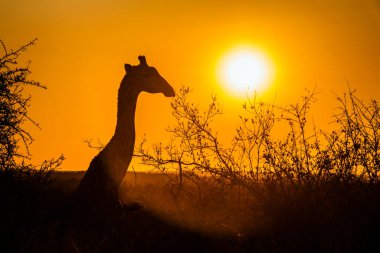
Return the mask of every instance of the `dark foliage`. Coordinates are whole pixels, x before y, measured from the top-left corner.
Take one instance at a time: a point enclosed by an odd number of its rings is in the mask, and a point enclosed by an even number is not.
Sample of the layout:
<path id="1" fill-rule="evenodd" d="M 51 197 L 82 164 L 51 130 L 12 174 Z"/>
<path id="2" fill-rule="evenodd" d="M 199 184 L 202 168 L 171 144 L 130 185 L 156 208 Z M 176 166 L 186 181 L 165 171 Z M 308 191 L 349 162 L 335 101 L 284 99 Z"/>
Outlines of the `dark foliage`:
<path id="1" fill-rule="evenodd" d="M 56 159 L 47 160 L 39 165 L 35 165 L 27 163 L 31 155 L 28 148 L 33 139 L 29 132 L 24 128 L 24 123 L 27 121 L 31 122 L 38 127 L 37 123 L 30 118 L 28 113 L 31 97 L 23 95 L 25 86 L 32 86 L 45 89 L 46 87 L 36 81 L 29 79 L 30 70 L 29 65 L 22 67 L 19 66 L 19 58 L 36 40 L 30 42 L 16 50 L 8 50 L 2 40 L 0 40 L 4 54 L 0 57 L 0 197 L 2 205 L 0 212 L 0 236 L 4 242 L 1 246 L 1 251 L 9 251 L 13 252 L 22 251 L 27 251 L 26 247 L 18 242 L 28 240 L 30 235 L 29 231 L 44 224 L 49 213 L 48 211 L 55 196 L 55 191 L 50 192 L 51 174 L 56 168 L 60 166 L 64 158 L 61 156 Z"/>
<path id="2" fill-rule="evenodd" d="M 184 205 L 184 199 L 193 199 L 192 205 L 202 210 L 206 220 L 220 220 L 220 226 L 230 220 L 229 226 L 233 231 L 247 235 L 253 252 L 370 252 L 373 248 L 380 249 L 376 242 L 380 240 L 379 226 L 380 200 L 380 168 L 378 163 L 380 152 L 379 146 L 380 110 L 377 101 L 364 102 L 357 97 L 355 91 L 351 90 L 342 97 L 337 96 L 338 106 L 332 118 L 335 123 L 330 131 L 320 130 L 314 125 L 310 125 L 311 120 L 308 114 L 311 106 L 316 100 L 315 90 L 301 98 L 297 103 L 285 106 L 264 103 L 255 99 L 243 104 L 244 114 L 240 116 L 241 122 L 230 145 L 220 142 L 217 133 L 212 125 L 213 120 L 221 114 L 220 107 L 214 97 L 207 109 L 203 112 L 193 103 L 189 101 L 189 89 L 184 87 L 172 103 L 172 112 L 177 124 L 168 130 L 171 134 L 169 144 L 155 144 L 152 149 L 147 148 L 145 139 L 135 153 L 141 158 L 143 163 L 150 166 L 164 174 L 170 179 L 168 190 L 179 208 Z M 217 207 L 226 212 L 211 212 Z M 239 215 L 245 222 L 239 224 Z M 189 187 L 196 190 L 189 191 Z"/>
<path id="3" fill-rule="evenodd" d="M 3 47 L 4 54 L 0 60 L 0 126 L 1 130 L 0 135 L 0 166 L 2 170 L 16 169 L 17 165 L 16 158 L 24 158 L 29 156 L 28 146 L 33 140 L 31 135 L 23 128 L 22 124 L 27 120 L 32 122 L 37 125 L 28 115 L 28 109 L 31 97 L 25 97 L 23 91 L 25 86 L 35 86 L 41 88 L 46 88 L 39 83 L 28 78 L 30 73 L 29 66 L 23 67 L 18 67 L 18 59 L 21 54 L 27 50 L 27 48 L 34 44 L 36 40 L 34 40 L 16 50 L 8 51 L 4 43 L 0 41 Z M 27 150 L 27 154 L 22 154 L 20 151 L 20 145 L 22 142 Z"/>

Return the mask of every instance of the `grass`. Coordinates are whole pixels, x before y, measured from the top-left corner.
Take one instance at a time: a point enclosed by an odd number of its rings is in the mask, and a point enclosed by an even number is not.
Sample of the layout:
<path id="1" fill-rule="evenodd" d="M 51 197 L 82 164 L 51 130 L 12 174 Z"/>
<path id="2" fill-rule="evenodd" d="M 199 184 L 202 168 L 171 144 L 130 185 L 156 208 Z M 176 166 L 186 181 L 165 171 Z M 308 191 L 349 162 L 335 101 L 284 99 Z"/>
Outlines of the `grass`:
<path id="1" fill-rule="evenodd" d="M 380 188 L 378 184 L 347 184 L 331 181 L 317 187 L 312 185 L 307 189 L 289 194 L 287 199 L 266 187 L 266 202 L 258 202 L 241 192 L 239 203 L 234 195 L 226 195 L 211 189 L 200 196 L 196 186 L 185 180 L 181 193 L 175 196 L 170 182 L 163 174 L 129 173 L 120 193 L 126 203 L 122 208 L 107 214 L 86 212 L 81 219 L 73 219 L 70 194 L 75 188 L 83 174 L 78 172 L 56 172 L 43 184 L 31 176 L 15 178 L 2 172 L 0 176 L 1 198 L 3 202 L 1 210 L 1 224 L 2 252 L 376 252 L 380 247 L 378 243 L 379 239 Z"/>

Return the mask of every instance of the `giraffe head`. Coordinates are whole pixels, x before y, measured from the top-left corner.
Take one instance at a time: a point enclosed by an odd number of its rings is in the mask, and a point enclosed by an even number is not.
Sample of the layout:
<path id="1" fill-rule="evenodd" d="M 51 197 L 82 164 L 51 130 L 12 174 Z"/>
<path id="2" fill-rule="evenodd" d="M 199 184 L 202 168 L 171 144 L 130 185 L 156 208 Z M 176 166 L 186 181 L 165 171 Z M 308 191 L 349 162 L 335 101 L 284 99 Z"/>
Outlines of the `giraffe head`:
<path id="1" fill-rule="evenodd" d="M 163 93 L 167 97 L 171 97 L 175 96 L 174 90 L 170 85 L 158 72 L 154 67 L 148 66 L 145 56 L 140 56 L 138 57 L 140 64 L 136 66 L 133 66 L 129 64 L 125 64 L 126 75 L 132 82 L 136 87 L 136 89 L 140 92 L 144 91 L 150 93 Z"/>

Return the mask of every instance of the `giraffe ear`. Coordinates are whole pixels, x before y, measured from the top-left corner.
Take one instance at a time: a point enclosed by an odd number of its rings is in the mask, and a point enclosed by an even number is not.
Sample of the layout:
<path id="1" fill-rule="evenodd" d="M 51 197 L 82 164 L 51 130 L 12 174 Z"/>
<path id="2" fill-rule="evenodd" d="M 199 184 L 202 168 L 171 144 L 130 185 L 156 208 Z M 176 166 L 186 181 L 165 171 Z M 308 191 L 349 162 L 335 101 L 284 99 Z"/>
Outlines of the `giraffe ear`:
<path id="1" fill-rule="evenodd" d="M 129 71 L 130 73 L 133 67 L 131 66 L 133 65 L 128 64 L 125 64 L 124 67 L 125 67 L 125 71 L 128 73 Z"/>

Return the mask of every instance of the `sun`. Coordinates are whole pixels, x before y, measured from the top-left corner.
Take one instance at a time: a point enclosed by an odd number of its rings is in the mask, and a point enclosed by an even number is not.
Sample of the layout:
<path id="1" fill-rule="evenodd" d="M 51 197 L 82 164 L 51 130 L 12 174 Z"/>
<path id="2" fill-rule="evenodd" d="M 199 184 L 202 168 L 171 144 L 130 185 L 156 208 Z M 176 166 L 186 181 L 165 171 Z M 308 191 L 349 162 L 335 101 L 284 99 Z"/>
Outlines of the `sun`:
<path id="1" fill-rule="evenodd" d="M 259 92 L 265 90 L 270 83 L 272 72 L 271 64 L 265 55 L 262 53 L 249 47 L 241 47 L 232 50 L 221 59 L 218 69 L 218 79 L 232 95 L 243 96 L 253 94 L 253 92 Z"/>

